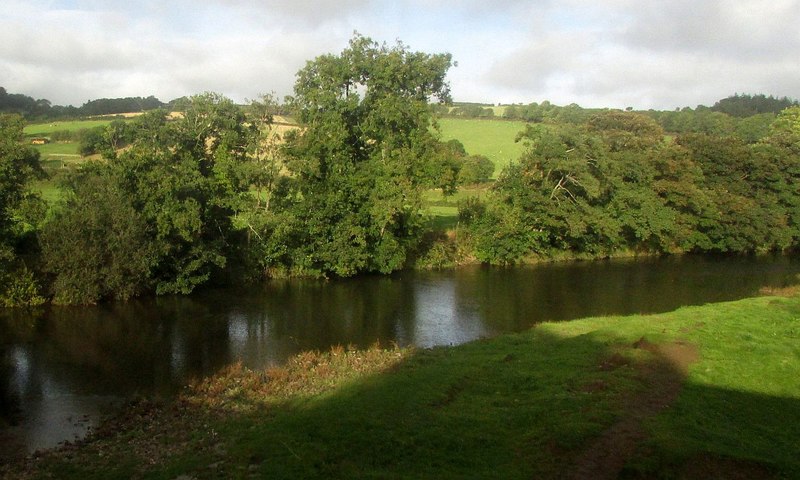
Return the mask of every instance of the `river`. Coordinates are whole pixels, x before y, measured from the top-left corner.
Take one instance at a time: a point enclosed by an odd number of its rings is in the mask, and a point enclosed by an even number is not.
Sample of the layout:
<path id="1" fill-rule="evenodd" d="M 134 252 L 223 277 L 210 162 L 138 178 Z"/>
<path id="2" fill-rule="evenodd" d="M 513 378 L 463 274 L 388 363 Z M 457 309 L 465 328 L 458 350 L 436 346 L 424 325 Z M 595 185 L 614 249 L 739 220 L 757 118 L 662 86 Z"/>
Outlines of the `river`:
<path id="1" fill-rule="evenodd" d="M 277 281 L 245 288 L 212 289 L 189 296 L 163 297 L 89 307 L 50 307 L 35 311 L 0 310 L 0 443 L 6 451 L 31 452 L 83 437 L 102 417 L 132 397 L 169 397 L 192 380 L 212 373 L 236 360 L 253 369 L 278 364 L 299 351 L 351 344 L 361 348 L 377 342 L 426 347 L 459 344 L 483 337 L 524 330 L 541 321 L 560 321 L 599 315 L 663 312 L 683 306 L 736 299 L 756 295 L 763 286 L 782 286 L 798 282 L 800 259 L 791 257 L 727 258 L 684 256 L 678 257 L 547 264 L 509 268 L 471 267 L 439 272 L 403 272 L 390 276 L 367 276 L 337 281 Z"/>

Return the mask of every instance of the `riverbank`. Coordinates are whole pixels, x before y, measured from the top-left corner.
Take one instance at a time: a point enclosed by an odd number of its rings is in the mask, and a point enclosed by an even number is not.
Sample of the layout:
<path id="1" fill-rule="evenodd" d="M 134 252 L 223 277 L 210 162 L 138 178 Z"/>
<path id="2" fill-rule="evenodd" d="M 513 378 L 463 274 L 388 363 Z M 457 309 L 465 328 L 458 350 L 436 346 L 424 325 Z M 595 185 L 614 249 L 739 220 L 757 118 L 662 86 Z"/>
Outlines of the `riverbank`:
<path id="1" fill-rule="evenodd" d="M 595 318 L 562 323 L 546 323 L 524 333 L 482 340 L 456 347 L 419 350 L 381 349 L 357 350 L 339 349 L 323 354 L 300 354 L 282 368 L 256 372 L 235 366 L 188 389 L 178 401 L 166 405 L 140 401 L 96 433 L 95 439 L 2 468 L 3 478 L 215 478 L 340 478 L 344 477 L 435 478 L 607 478 L 649 476 L 684 478 L 794 478 L 800 475 L 800 461 L 795 457 L 800 431 L 790 427 L 800 422 L 800 298 L 795 291 L 772 291 L 792 297 L 765 297 L 687 308 L 660 315 Z"/>

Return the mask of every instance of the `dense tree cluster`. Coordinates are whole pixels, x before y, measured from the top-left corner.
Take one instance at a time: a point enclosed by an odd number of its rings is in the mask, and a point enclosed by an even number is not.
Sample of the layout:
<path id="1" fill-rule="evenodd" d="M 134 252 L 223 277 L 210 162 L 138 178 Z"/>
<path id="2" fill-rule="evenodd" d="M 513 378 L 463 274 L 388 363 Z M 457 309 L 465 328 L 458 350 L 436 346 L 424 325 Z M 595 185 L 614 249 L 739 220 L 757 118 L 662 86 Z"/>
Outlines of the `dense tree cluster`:
<path id="1" fill-rule="evenodd" d="M 449 101 L 449 88 L 444 77 L 452 62 L 448 54 L 434 55 L 409 51 L 402 43 L 392 47 L 377 44 L 368 38 L 356 36 L 340 55 L 324 55 L 310 62 L 298 73 L 292 105 L 301 128 L 287 137 L 285 149 L 285 168 L 288 174 L 266 208 L 252 216 L 253 230 L 257 233 L 260 263 L 265 270 L 302 274 L 347 276 L 369 271 L 388 272 L 401 268 L 420 240 L 422 233 L 421 190 L 454 181 L 455 175 L 445 175 L 448 165 L 430 128 L 432 119 L 428 103 L 432 98 Z"/>
<path id="2" fill-rule="evenodd" d="M 736 136 L 716 136 L 703 133 L 681 135 L 673 140 L 664 137 L 663 129 L 648 116 L 631 112 L 609 111 L 596 114 L 583 125 L 530 125 L 521 136 L 530 146 L 519 162 L 506 169 L 493 187 L 490 199 L 483 205 L 472 201 L 462 207 L 462 217 L 473 237 L 476 258 L 489 263 L 510 264 L 530 255 L 548 256 L 559 250 L 578 255 L 602 256 L 621 251 L 658 252 L 752 252 L 794 249 L 800 244 L 800 171 L 798 106 L 782 112 L 766 138 L 750 146 Z"/>
<path id="3" fill-rule="evenodd" d="M 247 267 L 258 276 L 283 274 L 345 277 L 363 272 L 389 272 L 402 268 L 421 241 L 425 223 L 422 213 L 421 191 L 432 188 L 454 189 L 466 157 L 462 152 L 443 153 L 448 149 L 436 139 L 429 100 L 449 101 L 449 87 L 444 78 L 452 62 L 449 55 L 430 55 L 411 51 L 403 45 L 386 46 L 357 35 L 340 55 L 326 55 L 313 60 L 299 72 L 291 105 L 300 125 L 281 139 L 273 127 L 273 116 L 280 106 L 268 95 L 243 108 L 216 94 L 205 94 L 182 100 L 183 114 L 174 120 L 163 110 L 154 110 L 127 122 L 115 122 L 86 136 L 83 147 L 102 154 L 103 159 L 86 164 L 68 177 L 65 187 L 69 193 L 39 232 L 42 266 L 55 302 L 69 304 L 94 303 L 107 298 L 126 299 L 144 292 L 187 293 L 201 285 Z M 488 177 L 486 164 L 477 159 L 469 167 L 473 179 Z M 19 137 L 8 140 L 19 146 Z"/>
<path id="4" fill-rule="evenodd" d="M 80 114 L 86 116 L 91 116 L 115 114 L 135 112 L 141 112 L 163 108 L 168 106 L 152 95 L 146 98 L 138 97 L 114 98 L 105 98 L 87 101 L 79 109 Z"/>
<path id="5" fill-rule="evenodd" d="M 188 293 L 223 269 L 236 251 L 238 243 L 232 217 L 250 200 L 246 166 L 253 139 L 252 126 L 246 122 L 242 111 L 229 100 L 214 94 L 204 94 L 192 98 L 184 115 L 178 120 L 168 121 L 166 111 L 156 110 L 139 117 L 130 125 L 135 137 L 129 147 L 117 155 L 111 148 L 107 150 L 106 161 L 88 165 L 74 175 L 69 183 L 72 194 L 40 234 L 45 269 L 54 276 L 54 299 L 60 303 L 92 303 L 110 296 L 126 298 L 151 289 L 159 293 Z"/>
<path id="6" fill-rule="evenodd" d="M 128 113 L 135 112 L 142 112 L 161 108 L 174 109 L 186 104 L 186 98 L 176 99 L 168 103 L 163 103 L 154 96 L 142 97 L 104 98 L 87 101 L 79 107 L 54 105 L 47 99 L 38 99 L 22 94 L 8 93 L 4 87 L 0 87 L 0 113 L 11 113 L 20 115 L 29 120 L 47 120 Z"/>
<path id="7" fill-rule="evenodd" d="M 778 98 L 762 94 L 756 95 L 740 94 L 736 94 L 716 102 L 711 108 L 711 110 L 724 113 L 734 117 L 748 117 L 766 113 L 777 114 L 786 109 L 793 106 L 798 106 L 798 101 L 790 99 L 786 97 Z"/>
<path id="8" fill-rule="evenodd" d="M 37 286 L 20 256 L 26 236 L 30 229 L 30 217 L 25 207 L 37 202 L 36 197 L 29 189 L 29 182 L 42 174 L 38 152 L 22 144 L 23 122 L 21 117 L 17 115 L 0 114 L 0 306 L 14 306 L 22 304 L 38 303 L 40 299 Z"/>
<path id="9" fill-rule="evenodd" d="M 212 92 L 174 101 L 169 107 L 183 113 L 172 118 L 155 97 L 92 101 L 81 107 L 92 114 L 147 110 L 142 116 L 80 133 L 81 153 L 103 157 L 67 174 L 63 200 L 49 212 L 29 188 L 31 180 L 42 174 L 37 153 L 22 142 L 23 118 L 0 113 L 0 303 L 7 306 L 40 303 L 46 294 L 59 304 L 90 304 L 109 298 L 125 299 L 144 293 L 186 293 L 217 279 L 290 275 L 349 276 L 367 272 L 392 273 L 416 259 L 442 266 L 458 255 L 493 264 L 507 264 L 538 256 L 604 256 L 622 252 L 758 252 L 797 249 L 800 236 L 800 106 L 790 106 L 776 115 L 772 98 L 736 97 L 717 108 L 684 109 L 673 112 L 627 112 L 538 103 L 505 107 L 504 117 L 528 122 L 519 139 L 527 144 L 526 154 L 504 170 L 483 199 L 468 198 L 461 204 L 457 235 L 430 235 L 431 223 L 423 216 L 422 191 L 434 189 L 453 195 L 459 186 L 488 182 L 495 166 L 485 156 L 468 155 L 460 141 L 440 142 L 434 115 L 488 116 L 492 108 L 464 103 L 451 111 L 446 74 L 452 64 L 451 55 L 414 52 L 401 43 L 386 46 L 356 34 L 342 53 L 317 57 L 298 72 L 293 96 L 282 106 L 268 94 L 243 107 Z M 0 88 L 0 108 L 34 116 L 51 107 L 48 102 L 10 95 Z M 289 107 L 298 126 L 280 134 L 273 117 Z M 745 103 L 757 114 L 741 117 L 730 108 Z"/>

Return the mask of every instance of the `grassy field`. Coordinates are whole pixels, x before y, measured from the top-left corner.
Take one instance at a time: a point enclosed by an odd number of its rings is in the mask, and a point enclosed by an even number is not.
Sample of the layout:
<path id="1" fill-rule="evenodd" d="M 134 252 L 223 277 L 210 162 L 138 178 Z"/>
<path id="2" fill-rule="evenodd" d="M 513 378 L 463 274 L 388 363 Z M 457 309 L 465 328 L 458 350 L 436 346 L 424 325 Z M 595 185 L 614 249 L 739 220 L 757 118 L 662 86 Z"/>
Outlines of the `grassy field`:
<path id="1" fill-rule="evenodd" d="M 110 124 L 113 119 L 101 120 L 87 120 L 59 121 L 36 124 L 30 124 L 26 126 L 23 131 L 26 136 L 46 136 L 51 133 L 57 131 L 75 131 L 83 129 L 89 129 L 101 126 L 105 126 Z"/>
<path id="2" fill-rule="evenodd" d="M 467 187 L 461 187 L 455 195 L 444 196 L 441 190 L 430 190 L 423 192 L 423 203 L 428 214 L 431 218 L 434 230 L 446 230 L 455 227 L 458 221 L 458 205 L 460 201 L 466 198 L 480 196 L 486 192 L 488 186 L 471 186 Z"/>
<path id="3" fill-rule="evenodd" d="M 520 121 L 509 121 L 494 119 L 475 119 L 443 118 L 439 120 L 442 140 L 446 141 L 456 139 L 462 142 L 468 154 L 478 154 L 486 156 L 495 163 L 494 179 L 498 176 L 503 167 L 518 159 L 524 151 L 524 144 L 515 142 L 516 135 L 525 129 L 525 123 Z"/>
<path id="4" fill-rule="evenodd" d="M 307 353 L 294 358 L 286 368 L 254 372 L 236 366 L 200 384 L 174 405 L 139 404 L 87 446 L 73 447 L 1 470 L 10 478 L 156 478 L 800 478 L 800 428 L 800 297 L 764 297 L 684 309 L 660 315 L 594 318 L 563 323 L 545 323 L 527 332 L 452 347 L 418 351 L 389 349 L 360 352 L 339 349 L 326 354 Z"/>

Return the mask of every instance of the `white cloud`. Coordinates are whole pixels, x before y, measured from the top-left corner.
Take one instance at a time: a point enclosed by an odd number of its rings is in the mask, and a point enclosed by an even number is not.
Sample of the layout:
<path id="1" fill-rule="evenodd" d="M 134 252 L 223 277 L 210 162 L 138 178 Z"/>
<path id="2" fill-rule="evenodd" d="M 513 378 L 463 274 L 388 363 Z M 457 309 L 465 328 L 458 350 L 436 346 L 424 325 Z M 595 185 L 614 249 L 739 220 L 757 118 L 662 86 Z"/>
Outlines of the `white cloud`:
<path id="1" fill-rule="evenodd" d="M 178 0 L 172 1 L 70 0 L 7 0 L 0 22 L 0 80 L 9 91 L 76 105 L 92 98 L 154 94 L 163 100 L 212 90 L 241 101 L 273 90 L 279 95 L 290 94 L 296 71 L 318 54 L 342 51 L 354 29 L 379 41 L 401 40 L 413 49 L 434 53 L 451 52 L 460 65 L 449 74 L 455 100 L 574 103 L 589 106 L 664 108 L 711 103 L 732 93 L 762 93 L 800 97 L 800 65 L 795 59 L 800 46 L 800 0 L 675 0 L 668 2 L 625 0 L 504 1 L 492 2 L 473 0 L 439 3 L 416 0 L 385 2 L 374 0 Z"/>

